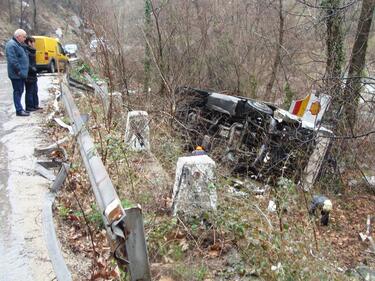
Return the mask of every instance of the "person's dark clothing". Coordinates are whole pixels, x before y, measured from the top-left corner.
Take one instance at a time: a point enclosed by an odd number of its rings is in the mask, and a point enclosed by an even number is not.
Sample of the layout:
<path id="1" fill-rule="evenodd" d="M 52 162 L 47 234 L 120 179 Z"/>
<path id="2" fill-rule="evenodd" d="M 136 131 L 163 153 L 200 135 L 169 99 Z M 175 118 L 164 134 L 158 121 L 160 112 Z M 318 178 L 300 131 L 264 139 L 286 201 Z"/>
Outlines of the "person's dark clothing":
<path id="1" fill-rule="evenodd" d="M 37 81 L 37 77 L 36 58 L 36 49 L 32 48 L 31 46 L 25 45 L 25 49 L 28 55 L 29 63 L 28 73 L 26 81 L 29 82 L 33 82 Z"/>
<path id="2" fill-rule="evenodd" d="M 203 150 L 195 150 L 192 152 L 192 156 L 196 156 L 207 155 L 207 153 Z"/>
<path id="3" fill-rule="evenodd" d="M 329 222 L 329 220 L 330 210 L 324 210 L 324 206 L 326 201 L 330 201 L 326 196 L 322 195 L 316 195 L 318 196 L 313 196 L 313 198 L 311 204 L 309 208 L 309 214 L 311 215 L 315 215 L 316 211 L 319 210 L 320 210 L 321 214 L 321 224 L 327 226 Z"/>
<path id="4" fill-rule="evenodd" d="M 29 66 L 29 60 L 27 55 L 22 44 L 18 42 L 14 37 L 7 42 L 5 47 L 7 62 L 8 77 L 11 79 L 26 79 L 28 74 Z"/>
<path id="5" fill-rule="evenodd" d="M 24 111 L 21 102 L 21 98 L 24 90 L 25 84 L 25 79 L 27 78 L 29 65 L 29 60 L 27 55 L 21 43 L 19 43 L 14 37 L 7 42 L 5 47 L 7 62 L 7 66 L 8 76 L 12 83 L 13 89 L 13 100 L 17 115 Z"/>
<path id="6" fill-rule="evenodd" d="M 25 84 L 26 88 L 26 94 L 25 98 L 26 110 L 33 109 L 38 109 L 39 107 L 38 90 L 38 88 L 37 81 L 33 82 L 28 82 L 27 80 Z"/>
<path id="7" fill-rule="evenodd" d="M 12 84 L 13 88 L 13 99 L 16 111 L 18 113 L 23 111 L 23 106 L 22 108 L 21 100 L 22 94 L 24 90 L 25 80 L 23 79 L 11 79 Z"/>
<path id="8" fill-rule="evenodd" d="M 37 79 L 36 57 L 36 50 L 30 46 L 26 45 L 25 48 L 29 58 L 29 68 L 28 75 L 27 77 L 25 87 L 26 85 L 26 93 L 25 98 L 26 110 L 31 109 L 37 109 L 39 106 L 38 92 Z"/>

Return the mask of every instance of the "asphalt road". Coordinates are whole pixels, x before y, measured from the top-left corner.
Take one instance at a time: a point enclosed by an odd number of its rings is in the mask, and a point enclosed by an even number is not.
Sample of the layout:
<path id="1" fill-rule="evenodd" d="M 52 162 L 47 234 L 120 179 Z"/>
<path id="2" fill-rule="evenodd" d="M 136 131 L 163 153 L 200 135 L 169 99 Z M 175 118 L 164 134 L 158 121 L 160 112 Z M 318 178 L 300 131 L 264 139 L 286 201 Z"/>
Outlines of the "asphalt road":
<path id="1" fill-rule="evenodd" d="M 41 126 L 44 117 L 41 112 L 32 113 L 29 117 L 16 117 L 13 104 L 11 83 L 7 76 L 5 63 L 0 63 L 0 184 L 0 281 L 35 281 L 54 280 L 55 276 L 44 239 L 42 224 L 42 212 L 43 202 L 49 186 L 50 182 L 35 173 L 34 168 L 36 160 L 33 154 L 35 146 L 41 145 L 43 136 Z M 51 84 L 51 77 L 41 77 L 38 82 L 39 88 L 39 96 L 42 106 L 46 103 L 49 97 L 48 89 Z"/>

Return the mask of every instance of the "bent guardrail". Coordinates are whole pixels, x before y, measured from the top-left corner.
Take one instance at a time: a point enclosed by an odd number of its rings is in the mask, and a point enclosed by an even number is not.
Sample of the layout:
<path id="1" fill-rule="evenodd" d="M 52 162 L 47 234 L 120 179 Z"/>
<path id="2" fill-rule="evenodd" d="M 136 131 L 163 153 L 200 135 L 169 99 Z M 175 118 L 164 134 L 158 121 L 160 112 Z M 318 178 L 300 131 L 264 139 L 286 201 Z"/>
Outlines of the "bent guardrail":
<path id="1" fill-rule="evenodd" d="M 111 242 L 112 251 L 120 267 L 128 267 L 132 281 L 147 281 L 151 280 L 146 243 L 145 239 L 142 214 L 140 206 L 133 208 L 124 210 L 107 172 L 99 156 L 83 121 L 82 121 L 80 112 L 75 104 L 69 88 L 69 83 L 66 76 L 64 76 L 61 86 L 62 99 L 69 116 L 72 122 L 72 127 L 78 143 L 81 156 L 90 180 L 97 204 L 101 212 L 103 221 L 109 238 Z"/>
<path id="2" fill-rule="evenodd" d="M 108 92 L 107 92 L 97 84 L 91 76 L 87 73 L 85 73 L 84 76 L 89 83 L 90 83 L 92 88 L 93 88 L 95 93 L 100 96 L 100 97 L 105 114 L 106 116 L 108 113 L 109 107 Z"/>
<path id="3" fill-rule="evenodd" d="M 75 79 L 71 77 L 69 77 L 68 82 L 69 82 L 69 86 L 70 86 L 86 91 L 90 91 L 92 92 L 96 90 L 92 87 Z"/>

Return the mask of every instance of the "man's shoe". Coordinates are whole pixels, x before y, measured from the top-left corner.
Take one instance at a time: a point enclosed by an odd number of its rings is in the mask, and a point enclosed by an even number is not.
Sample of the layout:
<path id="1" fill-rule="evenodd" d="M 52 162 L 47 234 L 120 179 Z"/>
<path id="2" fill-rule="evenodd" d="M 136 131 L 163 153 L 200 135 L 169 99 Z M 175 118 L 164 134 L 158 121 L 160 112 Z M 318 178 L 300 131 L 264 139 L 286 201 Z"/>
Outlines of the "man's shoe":
<path id="1" fill-rule="evenodd" d="M 27 109 L 26 107 L 26 111 L 30 112 L 38 110 L 37 109 L 32 107 L 28 107 Z"/>
<path id="2" fill-rule="evenodd" d="M 23 111 L 18 111 L 20 112 L 16 112 L 16 116 L 29 116 L 30 114 L 30 113 Z"/>
<path id="3" fill-rule="evenodd" d="M 38 110 L 42 110 L 43 108 L 44 107 L 39 107 L 39 106 L 35 108 Z"/>

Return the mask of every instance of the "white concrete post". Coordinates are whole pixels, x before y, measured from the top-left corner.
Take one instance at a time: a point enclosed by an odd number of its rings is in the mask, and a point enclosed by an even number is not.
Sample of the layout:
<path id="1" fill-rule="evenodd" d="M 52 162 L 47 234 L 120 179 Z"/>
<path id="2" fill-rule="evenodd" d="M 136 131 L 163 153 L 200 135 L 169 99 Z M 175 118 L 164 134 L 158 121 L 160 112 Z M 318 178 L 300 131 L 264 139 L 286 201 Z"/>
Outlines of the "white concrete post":
<path id="1" fill-rule="evenodd" d="M 125 142 L 129 147 L 131 149 L 135 151 L 150 151 L 149 134 L 149 125 L 148 116 L 147 112 L 143 111 L 132 111 L 128 113 L 126 126 L 125 137 Z"/>
<path id="2" fill-rule="evenodd" d="M 302 181 L 301 180 L 302 188 L 306 191 L 310 191 L 314 184 L 320 171 L 331 140 L 330 138 L 333 134 L 327 131 L 319 131 L 317 134 L 315 147 L 304 170 Z"/>
<path id="3" fill-rule="evenodd" d="M 173 211 L 173 215 L 176 215 L 179 211 L 190 216 L 199 215 L 206 211 L 212 210 L 216 210 L 217 204 L 217 196 L 216 189 L 214 184 L 216 163 L 208 156 L 204 155 L 196 156 L 180 157 L 177 162 L 175 181 L 173 191 L 173 203 L 172 207 Z"/>

